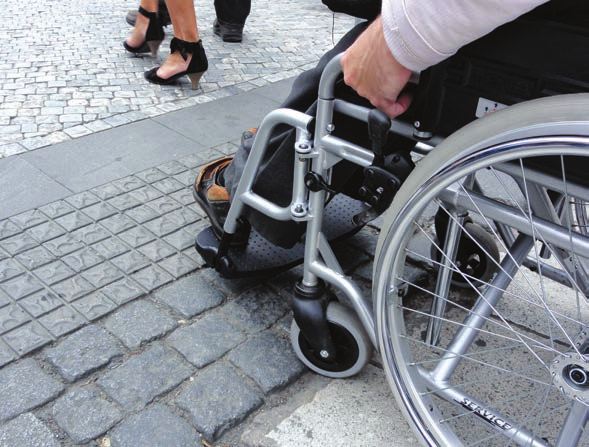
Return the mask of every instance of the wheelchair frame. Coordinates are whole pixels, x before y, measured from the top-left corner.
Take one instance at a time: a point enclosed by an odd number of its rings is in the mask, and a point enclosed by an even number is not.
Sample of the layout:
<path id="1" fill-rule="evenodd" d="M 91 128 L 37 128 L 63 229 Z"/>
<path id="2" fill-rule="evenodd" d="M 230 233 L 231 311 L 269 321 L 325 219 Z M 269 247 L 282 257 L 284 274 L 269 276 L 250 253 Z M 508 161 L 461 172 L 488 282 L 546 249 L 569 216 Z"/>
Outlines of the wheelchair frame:
<path id="1" fill-rule="evenodd" d="M 528 121 L 524 119 L 514 127 L 507 123 L 515 116 L 499 112 L 445 139 L 434 135 L 424 144 L 416 137 L 413 125 L 393 120 L 390 131 L 418 141 L 415 152 L 424 156 L 417 171 L 408 178 L 388 209 L 375 257 L 373 300 L 367 299 L 353 280 L 345 275 L 322 230 L 327 190 L 310 191 L 305 184 L 305 175 L 312 170 L 329 184 L 332 166 L 344 159 L 366 168 L 374 162 L 374 152 L 333 136 L 332 118 L 335 111 L 368 122 L 369 109 L 334 98 L 334 84 L 341 72 L 339 56 L 328 64 L 321 79 L 316 118 L 294 110 L 278 109 L 268 114 L 260 126 L 224 226 L 217 261 L 225 256 L 246 205 L 275 219 L 307 222 L 302 279 L 295 289 L 293 304 L 295 334 L 292 343 L 301 360 L 315 371 L 335 378 L 356 374 L 370 359 L 370 343 L 380 351 L 391 386 L 420 439 L 429 445 L 461 445 L 470 441 L 461 438 L 463 428 L 446 429 L 441 422 L 447 417 L 428 394 L 435 394 L 463 411 L 462 415 L 475 416 L 491 429 L 490 440 L 501 434 L 502 445 L 579 445 L 589 439 L 584 428 L 589 418 L 589 354 L 589 339 L 584 320 L 573 323 L 580 327 L 577 338 L 568 337 L 569 351 L 552 348 L 555 358 L 545 362 L 568 407 L 559 433 L 542 436 L 449 383 L 450 376 L 468 358 L 470 346 L 499 311 L 498 304 L 522 264 L 540 271 L 540 276 L 572 288 L 579 295 L 586 296 L 589 284 L 586 265 L 579 259 L 589 259 L 589 238 L 586 231 L 571 231 L 574 219 L 580 223 L 586 216 L 585 203 L 589 203 L 589 192 L 585 185 L 569 182 L 514 162 L 514 153 L 522 158 L 556 154 L 554 146 L 570 157 L 586 157 L 589 144 L 589 122 L 553 118 L 569 106 L 580 114 L 589 101 L 585 96 L 566 105 L 560 98 L 549 98 L 537 103 L 546 108 Z M 401 267 L 405 262 L 415 222 L 406 216 L 417 216 L 430 201 L 442 206 L 448 217 L 442 242 L 428 236 L 435 249 L 443 254 L 434 266 L 437 276 L 429 309 L 416 311 L 402 303 L 409 287 L 421 288 L 404 277 Z M 279 207 L 251 190 L 273 129 L 281 123 L 297 129 L 292 200 L 289 206 Z M 435 371 L 409 365 L 408 342 L 403 340 L 407 322 L 404 315 L 413 311 L 425 320 L 424 346 L 433 349 L 448 342 Z M 511 206 L 485 196 L 474 172 L 483 167 L 510 177 L 527 198 L 518 215 Z M 476 291 L 476 303 L 457 310 L 468 315 L 452 340 L 447 340 L 448 313 L 454 312 L 455 303 L 448 298 L 456 274 L 461 273 L 465 285 Z M 478 241 L 480 256 L 487 257 L 492 272 L 482 280 L 461 271 L 456 258 L 463 237 Z M 331 338 L 334 322 L 348 330 L 361 349 L 360 359 L 338 371 L 323 367 L 337 358 L 338 343 Z M 480 225 L 491 230 L 507 254 L 500 263 L 490 251 L 488 241 L 473 230 L 468 212 L 483 216 Z M 337 297 L 354 313 L 333 309 L 323 298 L 323 281 L 343 292 Z M 545 253 L 535 257 L 528 255 L 539 241 Z M 577 199 L 576 219 L 568 206 L 569 196 Z M 531 349 L 542 343 L 525 339 Z M 310 346 L 301 349 L 300 334 Z M 577 298 L 578 308 L 586 304 L 585 299 Z M 556 261 L 546 262 L 547 250 Z M 309 351 L 313 351 L 317 361 L 309 360 Z M 500 323 L 503 331 L 510 327 L 505 321 Z M 566 371 L 556 365 L 568 362 Z M 550 313 L 557 324 L 560 315 Z M 314 138 L 309 130 L 315 125 Z"/>

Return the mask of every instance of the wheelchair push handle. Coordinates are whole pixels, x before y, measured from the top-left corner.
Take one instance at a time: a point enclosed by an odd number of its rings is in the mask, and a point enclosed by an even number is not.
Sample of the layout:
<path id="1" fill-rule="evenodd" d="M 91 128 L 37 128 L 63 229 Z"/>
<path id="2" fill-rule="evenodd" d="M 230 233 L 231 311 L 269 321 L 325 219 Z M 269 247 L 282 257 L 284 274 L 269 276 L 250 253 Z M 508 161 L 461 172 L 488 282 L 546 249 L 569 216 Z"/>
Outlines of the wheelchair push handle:
<path id="1" fill-rule="evenodd" d="M 322 75 L 319 86 L 319 99 L 324 99 L 329 100 L 334 99 L 335 84 L 338 78 L 342 74 L 341 59 L 343 53 L 340 53 L 333 58 L 326 66 Z M 418 85 L 420 78 L 420 72 L 412 72 L 408 83 Z"/>

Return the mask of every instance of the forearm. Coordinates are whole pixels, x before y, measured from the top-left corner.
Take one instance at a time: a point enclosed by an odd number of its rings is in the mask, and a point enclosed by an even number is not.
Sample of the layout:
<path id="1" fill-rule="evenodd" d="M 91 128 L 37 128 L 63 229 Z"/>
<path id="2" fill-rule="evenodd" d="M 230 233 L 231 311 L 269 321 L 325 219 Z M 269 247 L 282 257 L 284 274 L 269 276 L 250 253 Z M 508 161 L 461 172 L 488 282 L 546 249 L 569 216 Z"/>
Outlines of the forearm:
<path id="1" fill-rule="evenodd" d="M 388 47 L 397 60 L 404 66 L 414 71 L 420 71 L 445 59 L 453 54 L 462 46 L 486 34 L 502 24 L 510 21 L 549 0 L 383 0 L 382 11 L 383 30 Z"/>

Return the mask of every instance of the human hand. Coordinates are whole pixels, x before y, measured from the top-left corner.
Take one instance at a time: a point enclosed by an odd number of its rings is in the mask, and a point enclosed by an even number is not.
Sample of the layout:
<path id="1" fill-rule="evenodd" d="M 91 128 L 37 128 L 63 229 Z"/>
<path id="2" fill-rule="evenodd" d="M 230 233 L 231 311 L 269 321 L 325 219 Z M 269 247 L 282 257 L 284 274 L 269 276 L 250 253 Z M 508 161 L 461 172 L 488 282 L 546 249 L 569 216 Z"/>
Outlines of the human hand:
<path id="1" fill-rule="evenodd" d="M 411 71 L 398 63 L 390 51 L 384 37 L 381 18 L 379 16 L 342 56 L 341 63 L 344 75 L 344 82 L 356 90 L 358 94 L 366 98 L 377 108 L 392 118 L 404 113 L 413 99 L 410 93 L 402 91 L 411 76 Z"/>

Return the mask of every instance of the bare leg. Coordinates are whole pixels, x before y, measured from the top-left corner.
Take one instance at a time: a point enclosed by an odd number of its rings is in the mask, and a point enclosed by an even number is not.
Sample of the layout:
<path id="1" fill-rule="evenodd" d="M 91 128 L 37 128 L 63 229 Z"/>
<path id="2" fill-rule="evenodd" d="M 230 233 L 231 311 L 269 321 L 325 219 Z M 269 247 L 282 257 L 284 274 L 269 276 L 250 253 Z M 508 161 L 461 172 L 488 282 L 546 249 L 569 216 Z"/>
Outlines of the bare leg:
<path id="1" fill-rule="evenodd" d="M 133 47 L 139 47 L 144 43 L 148 25 L 150 20 L 139 13 L 136 20 L 135 26 L 131 35 L 126 40 L 127 44 Z M 158 0 L 141 0 L 140 6 L 150 12 L 158 12 Z"/>
<path id="2" fill-rule="evenodd" d="M 179 39 L 190 42 L 195 42 L 199 40 L 199 36 L 196 17 L 193 0 L 166 0 L 166 4 L 170 15 L 174 31 L 174 35 Z M 186 70 L 193 55 L 189 54 L 185 62 L 179 52 L 175 52 L 169 56 L 159 69 L 156 74 L 162 78 L 166 79 L 175 74 Z"/>

